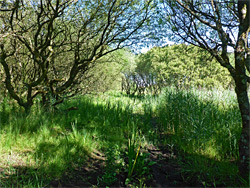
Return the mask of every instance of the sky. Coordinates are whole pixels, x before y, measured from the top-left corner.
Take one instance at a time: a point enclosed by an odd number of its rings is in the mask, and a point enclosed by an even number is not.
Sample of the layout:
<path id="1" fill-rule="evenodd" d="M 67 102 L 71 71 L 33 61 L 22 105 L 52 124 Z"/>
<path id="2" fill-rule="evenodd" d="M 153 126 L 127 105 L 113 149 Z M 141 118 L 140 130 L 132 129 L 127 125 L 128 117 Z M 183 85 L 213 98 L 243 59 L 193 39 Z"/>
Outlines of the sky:
<path id="1" fill-rule="evenodd" d="M 151 49 L 152 48 L 156 46 L 158 46 L 154 44 L 153 46 L 153 44 L 148 46 L 142 47 L 143 48 L 139 51 L 142 53 L 145 53 Z M 171 41 L 169 41 L 166 37 L 165 42 L 163 42 L 160 46 L 172 45 L 176 43 Z"/>

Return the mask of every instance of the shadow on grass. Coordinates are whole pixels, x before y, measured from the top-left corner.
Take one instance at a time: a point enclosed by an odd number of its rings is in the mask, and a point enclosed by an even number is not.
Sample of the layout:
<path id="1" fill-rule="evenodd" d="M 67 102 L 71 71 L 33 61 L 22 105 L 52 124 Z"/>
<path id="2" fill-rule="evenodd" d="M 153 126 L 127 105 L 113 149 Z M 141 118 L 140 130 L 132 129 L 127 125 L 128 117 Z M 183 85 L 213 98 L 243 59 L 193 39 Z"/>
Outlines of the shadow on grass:
<path id="1" fill-rule="evenodd" d="M 7 180 L 1 184 L 4 186 L 14 186 L 19 185 L 24 186 L 28 185 L 37 187 L 44 181 L 52 186 L 75 186 L 77 185 L 85 187 L 98 184 L 98 177 L 102 177 L 104 166 L 105 168 L 104 159 L 93 158 L 90 145 L 98 143 L 98 147 L 101 151 L 113 146 L 122 147 L 124 141 L 124 128 L 131 119 L 131 109 L 122 107 L 118 105 L 112 105 L 108 103 L 104 105 L 98 104 L 93 104 L 93 100 L 83 99 L 63 104 L 57 112 L 49 114 L 41 111 L 37 112 L 33 112 L 27 117 L 23 118 L 22 115 L 15 116 L 11 113 L 11 119 L 6 124 L 11 122 L 12 126 L 11 134 L 21 134 L 30 135 L 36 137 L 36 148 L 34 148 L 33 154 L 38 169 L 31 167 L 24 167 L 28 171 L 35 172 L 36 179 L 29 173 L 24 172 L 21 166 L 15 167 L 16 171 L 9 175 Z M 68 107 L 73 105 L 78 107 L 78 111 L 65 111 Z M 25 176 L 25 179 L 19 181 L 19 177 L 18 173 L 22 173 L 21 176 Z M 105 181 L 108 182 L 110 179 L 107 174 Z M 17 184 L 11 180 L 18 180 Z M 111 156 L 114 160 L 116 156 Z M 125 130 L 126 134 L 129 130 Z M 112 151 L 110 154 L 113 155 Z"/>
<path id="2" fill-rule="evenodd" d="M 180 172 L 185 182 L 189 183 L 189 186 L 233 186 L 237 187 L 244 184 L 242 180 L 238 175 L 237 163 L 238 157 L 238 140 L 240 136 L 241 124 L 240 114 L 237 105 L 233 105 L 228 107 L 214 102 L 211 100 L 203 100 L 193 93 L 180 91 L 167 91 L 154 116 L 147 124 L 150 126 L 142 126 L 143 133 L 148 135 L 148 139 L 151 141 L 162 150 L 171 147 L 179 157 L 178 163 L 182 169 Z"/>
<path id="3" fill-rule="evenodd" d="M 107 94 L 110 96 L 115 97 L 122 97 L 127 98 L 127 97 L 134 100 L 142 101 L 149 96 L 151 97 L 149 98 L 155 98 L 159 95 L 142 94 L 141 95 L 137 94 L 127 94 L 124 92 L 112 92 Z"/>
<path id="4" fill-rule="evenodd" d="M 14 114 L 16 115 L 19 110 L 19 108 L 14 104 L 16 103 L 10 103 L 11 100 L 9 98 L 5 97 L 0 103 L 0 130 L 2 129 L 9 124 L 10 118 L 11 115 Z"/>
<path id="5" fill-rule="evenodd" d="M 33 106 L 30 113 L 26 113 L 24 109 L 18 105 L 15 101 L 9 99 L 5 99 L 1 104 L 0 102 L 0 131 L 9 132 L 15 134 L 36 133 L 40 132 L 40 128 L 47 124 L 50 124 L 52 119 L 53 119 L 53 113 L 44 111 L 42 107 L 37 103 Z"/>
<path id="6" fill-rule="evenodd" d="M 132 114 L 131 109 L 121 106 L 108 104 L 104 105 L 96 104 L 94 105 L 87 101 L 80 101 L 79 110 L 85 113 L 71 112 L 70 118 L 75 117 L 79 122 L 84 122 L 80 119 L 83 117 L 88 119 L 88 123 L 81 124 L 85 129 L 95 132 L 97 140 L 106 143 L 106 147 L 110 147 L 115 144 L 121 147 L 131 131 L 132 125 L 141 130 L 149 142 L 153 142 L 157 146 L 162 148 L 170 145 L 179 150 L 181 158 L 180 164 L 182 169 L 181 171 L 184 181 L 190 181 L 190 185 L 201 185 L 205 182 L 207 186 L 238 186 L 237 168 L 236 163 L 238 156 L 238 147 L 237 145 L 240 133 L 240 117 L 237 106 L 232 106 L 225 109 L 218 104 L 208 101 L 202 100 L 194 94 L 177 92 L 178 93 L 168 93 L 165 97 L 165 101 L 159 105 L 157 114 L 151 114 L 147 113 L 143 115 L 137 114 Z M 153 115 L 157 117 L 147 118 Z"/>
<path id="7" fill-rule="evenodd" d="M 67 136 L 60 136 L 55 139 L 47 138 L 38 142 L 34 151 L 32 151 L 34 160 L 31 164 L 27 165 L 23 165 L 15 164 L 14 160 L 9 166 L 1 168 L 0 183 L 1 187 L 40 187 L 61 186 L 62 183 L 67 184 L 74 182 L 75 183 L 80 182 L 80 185 L 87 187 L 91 185 L 86 181 L 81 180 L 75 181 L 77 176 L 79 178 L 79 173 L 84 174 L 84 169 L 86 173 L 87 171 L 83 168 L 90 165 L 91 160 L 90 150 L 81 142 L 82 140 L 78 138 L 71 138 L 70 139 L 71 135 Z M 94 174 L 101 174 L 99 170 L 91 167 L 88 172 Z M 72 179 L 71 182 L 66 179 Z"/>
<path id="8" fill-rule="evenodd" d="M 241 119 L 237 104 L 228 107 L 221 104 L 216 103 L 211 100 L 200 99 L 197 95 L 180 91 L 175 92 L 168 92 L 164 97 L 162 102 L 157 108 L 156 116 L 153 123 L 159 134 L 160 135 L 171 134 L 177 142 L 172 144 L 177 144 L 181 146 L 184 151 L 193 152 L 199 152 L 208 149 L 209 154 L 219 157 L 218 159 L 230 159 L 230 160 L 238 158 L 238 144 L 237 146 L 241 131 Z"/>
<path id="9" fill-rule="evenodd" d="M 9 167 L 8 169 L 0 168 L 0 187 L 23 187 L 24 185 L 27 187 L 44 187 L 48 185 L 49 183 L 50 182 L 45 179 L 43 179 L 39 172 L 37 168 L 30 167 L 26 166 L 17 166 L 13 167 Z"/>
<path id="10" fill-rule="evenodd" d="M 103 161 L 89 160 L 89 150 L 81 144 L 82 142 L 81 138 L 86 134 L 90 135 L 89 144 L 98 144 L 97 148 L 105 152 L 109 148 L 117 147 L 109 154 L 111 159 L 115 161 L 120 152 L 124 152 L 124 144 L 126 144 L 133 128 L 141 130 L 147 141 L 153 143 L 163 154 L 164 148 L 173 147 L 177 156 L 176 163 L 180 169 L 179 174 L 185 183 L 196 186 L 202 185 L 211 186 L 220 185 L 234 186 L 231 180 L 236 181 L 235 171 L 236 165 L 228 161 L 228 159 L 237 158 L 237 140 L 239 136 L 239 115 L 237 110 L 233 108 L 229 108 L 224 110 L 218 105 L 200 100 L 196 95 L 181 93 L 167 93 L 157 110 L 156 114 L 146 111 L 144 115 L 132 113 L 132 106 L 126 106 L 121 103 L 112 104 L 111 102 L 101 103 L 96 102 L 86 97 L 66 102 L 59 107 L 59 111 L 53 114 L 42 115 L 44 123 L 47 127 L 51 128 L 55 125 L 59 126 L 59 130 L 54 130 L 56 139 L 51 140 L 47 137 L 39 142 L 34 153 L 39 164 L 39 179 L 42 179 L 43 175 L 46 174 L 46 179 L 55 179 L 50 184 L 53 186 L 72 186 L 81 185 L 85 186 L 83 182 L 90 184 L 97 184 L 98 176 L 103 177 L 97 168 L 108 170 L 104 163 L 102 166 Z M 209 149 L 213 150 L 209 152 L 215 158 L 207 157 L 207 153 L 202 153 L 203 150 Z M 38 132 L 43 125 L 35 123 L 33 128 Z M 68 107 L 75 106 L 79 109 L 72 111 L 65 111 Z M 157 158 L 159 165 L 157 169 L 162 168 L 161 163 Z M 110 184 L 115 183 L 108 179 Z M 166 181 L 175 181 L 173 178 Z M 76 179 L 80 179 L 83 178 L 77 183 Z M 216 155 L 220 156 L 217 161 Z M 23 132 L 30 131 L 25 129 Z M 91 165 L 86 169 L 87 165 Z"/>
<path id="11" fill-rule="evenodd" d="M 64 117 L 60 116 L 55 117 L 55 121 L 58 125 L 62 121 L 64 122 L 67 129 L 71 128 L 72 124 L 78 129 L 83 129 L 92 135 L 95 140 L 102 143 L 101 146 L 111 146 L 117 144 L 120 146 L 124 143 L 124 137 L 126 138 L 128 136 L 130 128 L 135 125 L 136 121 L 132 113 L 132 109 L 130 106 L 126 106 L 119 102 L 115 104 L 111 104 L 111 102 L 106 102 L 105 104 L 99 103 L 94 104 L 92 100 L 87 98 L 82 98 L 82 99 L 66 103 L 60 107 L 63 109 L 67 108 L 67 106 L 75 106 L 79 109 L 75 111 L 70 111 L 65 114 Z"/>
<path id="12" fill-rule="evenodd" d="M 48 176 L 49 175 L 48 179 L 53 180 L 49 182 L 51 187 L 59 187 L 61 186 L 66 187 L 73 187 L 78 186 L 85 187 L 89 187 L 97 184 L 97 176 L 102 175 L 103 163 L 103 159 L 97 158 L 99 159 L 94 159 L 90 152 L 78 142 L 73 140 L 69 141 L 68 139 L 63 139 L 60 143 L 56 144 L 46 142 L 42 142 L 38 147 L 36 151 L 37 158 L 41 161 L 40 164 L 39 170 Z"/>

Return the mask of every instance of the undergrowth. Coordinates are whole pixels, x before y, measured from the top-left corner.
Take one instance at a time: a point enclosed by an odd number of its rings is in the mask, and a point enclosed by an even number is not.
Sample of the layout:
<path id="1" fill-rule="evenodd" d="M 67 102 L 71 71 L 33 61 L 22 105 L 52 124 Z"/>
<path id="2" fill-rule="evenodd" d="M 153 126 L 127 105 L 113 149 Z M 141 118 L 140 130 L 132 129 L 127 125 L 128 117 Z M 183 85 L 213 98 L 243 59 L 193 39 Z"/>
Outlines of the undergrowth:
<path id="1" fill-rule="evenodd" d="M 56 111 L 44 111 L 38 103 L 34 106 L 28 115 L 14 103 L 6 98 L 1 102 L 0 111 L 0 167 L 0 187 L 44 187 L 49 186 L 51 181 L 60 179 L 65 174 L 70 174 L 73 170 L 85 165 L 93 150 L 103 152 L 106 157 L 105 173 L 97 177 L 98 186 L 111 186 L 115 184 L 120 173 L 125 173 L 124 184 L 138 186 L 146 186 L 146 180 L 152 178 L 150 167 L 154 164 L 150 161 L 145 149 L 150 144 L 163 147 L 172 147 L 178 154 L 177 162 L 181 167 L 181 173 L 183 180 L 191 185 L 199 183 L 205 186 L 240 186 L 244 184 L 238 176 L 237 163 L 239 157 L 237 145 L 241 129 L 240 115 L 234 93 L 230 91 L 182 90 L 177 90 L 173 88 L 167 88 L 160 96 L 136 96 L 130 97 L 118 92 L 111 92 L 98 96 L 89 95 L 77 97 L 59 105 Z M 77 107 L 77 110 L 67 111 L 70 107 Z"/>

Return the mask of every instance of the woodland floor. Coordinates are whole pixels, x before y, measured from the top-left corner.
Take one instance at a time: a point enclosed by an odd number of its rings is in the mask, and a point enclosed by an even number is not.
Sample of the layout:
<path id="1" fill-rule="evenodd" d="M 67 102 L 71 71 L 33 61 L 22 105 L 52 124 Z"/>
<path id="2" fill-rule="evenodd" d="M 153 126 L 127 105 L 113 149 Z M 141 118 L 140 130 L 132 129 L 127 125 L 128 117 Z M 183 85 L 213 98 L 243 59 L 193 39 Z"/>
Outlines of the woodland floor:
<path id="1" fill-rule="evenodd" d="M 185 161 L 179 161 L 183 160 L 182 153 L 172 148 L 162 144 L 153 145 L 149 144 L 142 149 L 142 152 L 146 153 L 150 161 L 155 163 L 149 167 L 151 178 L 146 178 L 142 186 L 156 188 L 165 187 L 203 187 L 205 186 L 195 179 L 191 179 L 184 176 L 189 176 L 189 174 L 184 174 L 182 170 L 181 164 L 185 163 Z M 64 173 L 64 174 L 61 178 L 56 180 L 52 180 L 48 186 L 49 187 L 101 187 L 98 177 L 102 177 L 102 176 L 107 168 L 106 160 L 107 156 L 99 151 L 93 151 L 84 164 L 78 168 L 70 169 Z M 134 187 L 139 183 L 133 184 L 125 184 L 127 177 L 128 172 L 125 172 L 125 169 L 123 169 L 118 173 L 116 175 L 116 179 L 110 187 Z M 158 139 L 159 143 L 167 137 L 171 137 L 171 135 L 160 133 Z M 18 168 L 19 168 L 19 173 L 24 175 L 27 174 L 27 168 L 20 169 L 25 165 L 20 164 Z M 157 128 L 158 127 L 156 118 L 151 118 L 151 123 L 152 127 Z M 144 118 L 135 113 L 136 118 Z M 224 185 L 215 185 L 218 187 L 224 187 L 225 183 Z M 0 167 L 0 172 L 3 171 Z"/>
<path id="2" fill-rule="evenodd" d="M 153 146 L 148 147 L 146 152 L 150 153 L 149 154 L 150 160 L 156 162 L 156 164 L 152 165 L 150 170 L 153 178 L 145 182 L 146 187 L 190 187 L 190 185 L 183 181 L 180 171 L 181 169 L 175 161 L 176 156 L 172 154 L 173 152 L 163 148 L 158 149 Z M 59 180 L 51 182 L 50 186 L 53 187 L 98 187 L 98 181 L 97 177 L 104 173 L 105 167 L 105 158 L 100 153 L 96 153 L 87 161 L 86 165 L 79 169 L 74 170 L 73 174 L 70 175 L 66 174 Z M 121 173 L 117 175 L 117 181 L 109 187 L 132 187 L 132 185 L 125 186 L 126 173 Z M 193 186 L 199 187 L 203 185 L 195 185 L 191 185 Z"/>
<path id="3" fill-rule="evenodd" d="M 150 161 L 156 162 L 150 168 L 151 179 L 145 181 L 143 187 L 155 187 L 159 188 L 164 187 L 203 187 L 203 185 L 198 183 L 193 182 L 192 185 L 184 181 L 181 172 L 181 168 L 178 164 L 177 159 L 177 152 L 173 151 L 172 149 L 162 145 L 153 146 L 155 145 L 149 145 L 142 151 L 148 154 Z M 50 187 L 101 187 L 98 184 L 98 177 L 105 173 L 105 156 L 101 152 L 95 151 L 86 163 L 87 164 L 79 169 L 75 169 L 72 174 L 66 174 L 59 180 L 51 181 Z M 116 175 L 117 181 L 113 183 L 110 187 L 135 187 L 133 184 L 125 185 L 125 181 L 127 177 L 127 173 L 123 172 Z M 152 126 L 157 127 L 156 119 L 152 119 L 151 122 Z M 164 137 L 169 135 L 160 135 Z"/>

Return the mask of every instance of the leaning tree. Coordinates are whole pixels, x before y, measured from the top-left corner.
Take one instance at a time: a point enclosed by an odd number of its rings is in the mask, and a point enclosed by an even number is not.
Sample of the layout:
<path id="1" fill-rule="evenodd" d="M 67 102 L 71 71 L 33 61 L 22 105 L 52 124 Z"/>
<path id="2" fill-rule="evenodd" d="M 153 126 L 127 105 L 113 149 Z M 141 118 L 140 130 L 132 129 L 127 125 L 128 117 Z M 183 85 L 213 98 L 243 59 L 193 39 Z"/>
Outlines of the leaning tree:
<path id="1" fill-rule="evenodd" d="M 227 68 L 235 82 L 235 89 L 236 93 L 242 120 L 242 131 L 239 143 L 239 157 L 240 155 L 239 168 L 240 174 L 248 180 L 249 176 L 249 135 L 250 117 L 248 91 L 248 85 L 250 82 L 249 72 L 250 74 L 250 50 L 249 41 L 250 37 L 249 33 L 250 29 L 250 0 L 210 0 L 206 1 L 200 0 L 178 0 L 174 1 L 170 0 L 163 0 L 165 19 L 160 18 L 160 23 L 166 23 L 171 30 L 172 39 L 181 41 L 198 46 L 208 51 L 223 67 Z M 229 58 L 229 53 L 230 48 L 234 51 L 235 61 L 231 62 Z"/>
<path id="2" fill-rule="evenodd" d="M 132 45 L 144 35 L 143 28 L 150 15 L 150 11 L 152 7 L 152 0 L 145 0 L 142 4 L 140 0 L 131 1 L 127 0 L 21 0 L 4 0 L 0 5 L 0 72 L 4 71 L 4 75 L 0 76 L 4 79 L 4 84 L 10 96 L 18 102 L 28 112 L 37 97 L 41 98 L 44 104 L 56 105 L 64 99 L 73 95 L 81 89 L 79 85 L 87 72 L 99 58 L 124 47 Z"/>

